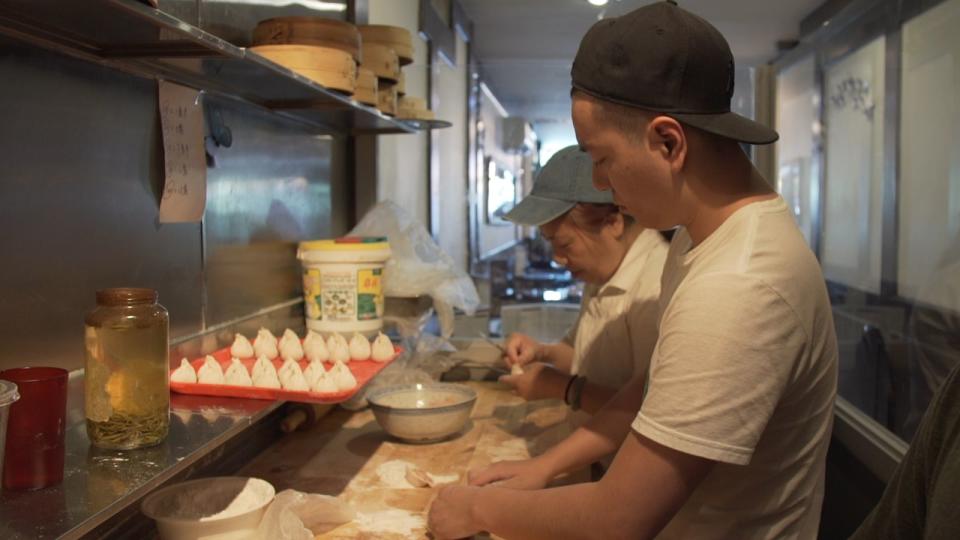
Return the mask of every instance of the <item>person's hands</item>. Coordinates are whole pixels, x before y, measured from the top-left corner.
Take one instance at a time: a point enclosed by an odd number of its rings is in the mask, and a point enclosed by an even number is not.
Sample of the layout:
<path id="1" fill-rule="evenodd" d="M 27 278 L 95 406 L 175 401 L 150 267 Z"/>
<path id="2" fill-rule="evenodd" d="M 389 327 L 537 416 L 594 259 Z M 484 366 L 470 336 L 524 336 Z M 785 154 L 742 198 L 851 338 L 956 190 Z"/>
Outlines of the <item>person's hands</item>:
<path id="1" fill-rule="evenodd" d="M 506 356 L 506 362 L 508 366 L 518 365 L 522 366 L 537 361 L 541 360 L 543 344 L 531 337 L 520 333 L 513 333 L 508 338 L 505 344 Z"/>
<path id="2" fill-rule="evenodd" d="M 534 458 L 528 460 L 508 461 L 501 461 L 479 469 L 468 471 L 468 484 L 472 486 L 482 486 L 496 482 L 498 486 L 516 489 L 533 490 L 545 488 L 553 476 L 544 462 L 540 459 Z"/>
<path id="3" fill-rule="evenodd" d="M 470 537 L 481 531 L 474 523 L 472 512 L 474 501 L 480 488 L 476 487 L 454 485 L 441 488 L 429 508 L 427 524 L 430 531 L 437 539 L 456 539 Z"/>
<path id="4" fill-rule="evenodd" d="M 569 380 L 570 376 L 547 364 L 537 362 L 523 366 L 523 373 L 515 375 L 501 375 L 498 380 L 513 387 L 516 392 L 526 400 L 551 399 L 564 399 L 563 393 Z"/>

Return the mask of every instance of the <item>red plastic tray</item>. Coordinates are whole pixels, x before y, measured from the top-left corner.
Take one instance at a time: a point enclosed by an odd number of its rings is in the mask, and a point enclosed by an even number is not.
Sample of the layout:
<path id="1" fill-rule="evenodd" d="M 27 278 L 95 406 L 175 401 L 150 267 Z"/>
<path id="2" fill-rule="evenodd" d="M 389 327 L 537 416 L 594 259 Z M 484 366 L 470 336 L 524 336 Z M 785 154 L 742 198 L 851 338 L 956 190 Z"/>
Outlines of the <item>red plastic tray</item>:
<path id="1" fill-rule="evenodd" d="M 357 380 L 357 385 L 352 389 L 330 393 L 306 392 L 241 386 L 170 382 L 171 391 L 183 394 L 246 398 L 265 400 L 278 400 L 327 404 L 338 403 L 348 400 L 369 382 L 373 377 L 396 359 L 404 349 L 394 345 L 395 355 L 385 363 L 372 360 L 360 361 L 352 361 L 346 364 Z M 226 347 L 211 354 L 221 365 L 224 371 L 229 367 L 231 359 L 230 348 Z M 199 370 L 206 358 L 202 357 L 190 361 L 195 370 Z M 240 360 L 250 372 L 256 360 L 252 358 Z M 278 370 L 283 364 L 282 359 L 276 358 L 271 361 Z M 303 370 L 310 363 L 305 358 L 298 362 Z M 329 370 L 333 363 L 324 361 L 325 368 Z"/>

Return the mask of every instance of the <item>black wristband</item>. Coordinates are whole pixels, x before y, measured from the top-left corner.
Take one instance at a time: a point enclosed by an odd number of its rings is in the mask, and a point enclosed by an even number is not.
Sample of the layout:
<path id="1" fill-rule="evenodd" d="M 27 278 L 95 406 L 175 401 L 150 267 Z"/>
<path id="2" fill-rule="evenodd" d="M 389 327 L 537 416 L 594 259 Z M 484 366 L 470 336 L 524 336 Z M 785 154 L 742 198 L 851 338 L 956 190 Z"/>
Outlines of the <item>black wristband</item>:
<path id="1" fill-rule="evenodd" d="M 573 383 L 577 378 L 576 374 L 571 376 L 566 385 L 563 395 L 563 400 L 565 404 L 570 405 L 568 393 Z"/>

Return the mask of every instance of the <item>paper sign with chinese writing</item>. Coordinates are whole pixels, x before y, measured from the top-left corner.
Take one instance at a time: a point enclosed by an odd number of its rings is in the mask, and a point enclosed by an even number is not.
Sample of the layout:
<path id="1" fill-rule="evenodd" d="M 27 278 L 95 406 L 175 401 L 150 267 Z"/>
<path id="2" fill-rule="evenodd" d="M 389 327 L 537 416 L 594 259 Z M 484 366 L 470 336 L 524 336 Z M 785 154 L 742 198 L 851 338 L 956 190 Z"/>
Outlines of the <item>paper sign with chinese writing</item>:
<path id="1" fill-rule="evenodd" d="M 205 155 L 203 109 L 199 97 L 200 91 L 160 80 L 158 92 L 164 159 L 164 184 L 160 206 L 160 223 L 193 222 L 200 221 L 204 212 L 206 197 L 206 159 Z"/>

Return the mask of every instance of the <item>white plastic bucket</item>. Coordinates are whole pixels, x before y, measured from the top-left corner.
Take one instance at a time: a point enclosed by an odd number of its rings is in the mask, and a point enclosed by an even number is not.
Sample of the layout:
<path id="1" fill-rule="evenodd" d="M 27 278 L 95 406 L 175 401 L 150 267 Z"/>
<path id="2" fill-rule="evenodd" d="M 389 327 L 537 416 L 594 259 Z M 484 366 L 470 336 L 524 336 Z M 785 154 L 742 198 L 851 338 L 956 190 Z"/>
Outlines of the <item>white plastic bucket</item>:
<path id="1" fill-rule="evenodd" d="M 350 333 L 357 332 L 369 335 L 381 330 L 384 305 L 382 282 L 384 264 L 392 254 L 386 238 L 376 237 L 369 238 L 349 237 L 337 239 L 303 242 L 299 245 L 298 258 L 302 261 L 306 324 L 309 329 L 323 333 Z"/>
<path id="2" fill-rule="evenodd" d="M 5 447 L 7 422 L 11 405 L 15 402 L 19 400 L 18 388 L 16 384 L 12 382 L 4 380 L 0 380 L 0 476 L 2 476 L 4 455 Z"/>

